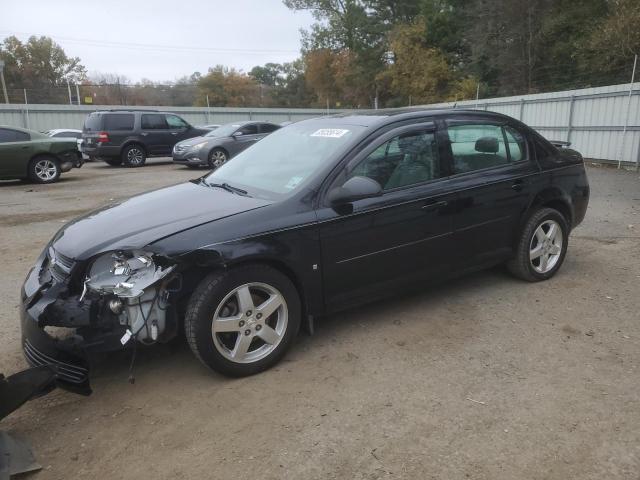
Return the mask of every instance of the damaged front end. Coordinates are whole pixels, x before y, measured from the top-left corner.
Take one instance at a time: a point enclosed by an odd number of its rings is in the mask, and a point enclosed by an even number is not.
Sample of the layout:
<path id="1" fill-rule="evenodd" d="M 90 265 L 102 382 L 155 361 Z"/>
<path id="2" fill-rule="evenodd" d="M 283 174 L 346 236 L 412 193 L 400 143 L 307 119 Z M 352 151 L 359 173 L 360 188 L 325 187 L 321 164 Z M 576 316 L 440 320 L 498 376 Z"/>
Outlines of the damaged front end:
<path id="1" fill-rule="evenodd" d="M 91 393 L 89 380 L 91 354 L 122 349 L 138 342 L 148 344 L 167 341 L 177 333 L 177 318 L 171 295 L 181 285 L 174 261 L 160 255 L 136 249 L 113 251 L 101 254 L 88 261 L 75 261 L 50 246 L 44 251 L 27 277 L 22 290 L 21 320 L 23 349 L 28 362 L 33 366 L 48 365 L 56 370 L 58 386 L 74 392 L 87 395 Z"/>

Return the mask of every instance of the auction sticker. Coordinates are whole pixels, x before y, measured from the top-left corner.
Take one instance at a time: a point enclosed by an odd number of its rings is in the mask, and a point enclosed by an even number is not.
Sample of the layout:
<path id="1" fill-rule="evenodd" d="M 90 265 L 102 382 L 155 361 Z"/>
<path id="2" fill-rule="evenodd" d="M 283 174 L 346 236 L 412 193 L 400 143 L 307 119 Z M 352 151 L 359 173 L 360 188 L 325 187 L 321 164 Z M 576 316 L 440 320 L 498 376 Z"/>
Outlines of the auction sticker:
<path id="1" fill-rule="evenodd" d="M 310 135 L 313 137 L 339 138 L 343 136 L 349 132 L 349 130 L 343 129 L 330 129 L 324 128 L 326 129 L 320 129 Z"/>

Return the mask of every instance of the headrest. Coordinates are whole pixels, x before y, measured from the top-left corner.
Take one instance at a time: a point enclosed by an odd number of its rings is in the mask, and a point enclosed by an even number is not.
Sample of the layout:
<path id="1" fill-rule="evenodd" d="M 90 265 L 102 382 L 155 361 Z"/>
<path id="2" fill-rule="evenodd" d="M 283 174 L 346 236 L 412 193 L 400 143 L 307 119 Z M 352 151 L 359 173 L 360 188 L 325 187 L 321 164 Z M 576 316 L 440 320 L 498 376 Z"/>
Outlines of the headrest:
<path id="1" fill-rule="evenodd" d="M 482 153 L 497 153 L 499 150 L 499 146 L 498 139 L 494 137 L 481 137 L 476 141 L 475 146 L 475 150 Z"/>

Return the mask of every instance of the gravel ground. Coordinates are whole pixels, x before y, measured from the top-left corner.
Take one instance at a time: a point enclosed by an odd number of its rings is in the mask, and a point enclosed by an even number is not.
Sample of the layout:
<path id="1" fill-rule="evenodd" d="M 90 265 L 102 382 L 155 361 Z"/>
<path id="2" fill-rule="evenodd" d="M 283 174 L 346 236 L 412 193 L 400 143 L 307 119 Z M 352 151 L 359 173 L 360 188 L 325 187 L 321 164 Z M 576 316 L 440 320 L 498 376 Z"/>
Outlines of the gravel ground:
<path id="1" fill-rule="evenodd" d="M 93 381 L 94 395 L 86 398 L 60 391 L 31 402 L 2 422 L 2 428 L 31 441 L 44 468 L 34 479 L 207 478 L 299 478 L 544 479 L 640 479 L 640 178 L 635 172 L 589 167 L 593 195 L 586 220 L 572 235 L 565 265 L 553 280 L 537 284 L 525 284 L 496 269 L 473 275 L 412 295 L 350 311 L 323 320 L 315 336 L 301 335 L 295 347 L 278 367 L 254 377 L 231 381 L 205 369 L 182 342 L 142 350 L 136 365 L 136 384 L 127 383 L 129 355 L 112 355 L 101 364 Z M 8 374 L 26 367 L 19 348 L 18 312 L 19 288 L 25 274 L 47 240 L 65 222 L 108 201 L 194 177 L 194 172 L 158 159 L 146 168 L 133 170 L 90 164 L 64 175 L 58 185 L 38 186 L 15 182 L 0 182 L 1 271 L 0 326 L 0 372 Z"/>

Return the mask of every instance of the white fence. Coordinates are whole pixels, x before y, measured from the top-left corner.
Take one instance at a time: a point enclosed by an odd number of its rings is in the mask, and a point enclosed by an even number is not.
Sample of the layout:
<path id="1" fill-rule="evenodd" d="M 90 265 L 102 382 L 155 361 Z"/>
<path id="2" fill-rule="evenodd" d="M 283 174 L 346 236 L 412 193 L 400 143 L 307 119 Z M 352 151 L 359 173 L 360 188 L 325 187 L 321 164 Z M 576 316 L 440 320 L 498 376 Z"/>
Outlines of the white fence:
<path id="1" fill-rule="evenodd" d="M 500 112 L 521 120 L 537 130 L 548 139 L 568 141 L 587 158 L 607 160 L 632 164 L 640 163 L 640 83 L 634 83 L 630 96 L 628 84 L 559 92 L 456 102 L 455 108 L 475 108 Z M 42 131 L 54 128 L 81 128 L 86 115 L 92 111 L 123 107 L 110 106 L 42 105 L 0 104 L 0 125 L 20 126 Z M 327 109 L 273 109 L 263 108 L 201 107 L 137 107 L 175 112 L 194 124 L 220 124 L 228 122 L 251 119 L 278 122 L 302 120 L 327 114 Z M 427 106 L 432 107 L 455 107 L 452 102 Z M 328 113 L 338 113 L 337 109 Z"/>
<path id="2" fill-rule="evenodd" d="M 82 105 L 16 104 L 0 104 L 0 125 L 9 125 L 22 127 L 40 131 L 58 128 L 64 128 L 81 129 L 87 115 L 92 112 L 98 110 L 121 109 L 125 108 L 167 111 L 178 114 L 194 125 L 218 124 L 246 120 L 261 120 L 279 123 L 316 117 L 330 113 L 337 113 L 342 110 L 310 109 L 253 108 L 217 107 L 151 107 L 95 106 Z"/>
<path id="3" fill-rule="evenodd" d="M 634 83 L 630 94 L 630 85 L 617 85 L 577 90 L 457 102 L 455 108 L 474 108 L 499 112 L 518 119 L 535 129 L 548 139 L 567 141 L 586 158 L 608 160 L 637 165 L 640 160 L 640 83 Z M 454 107 L 454 103 L 444 103 L 427 106 L 431 107 Z"/>

